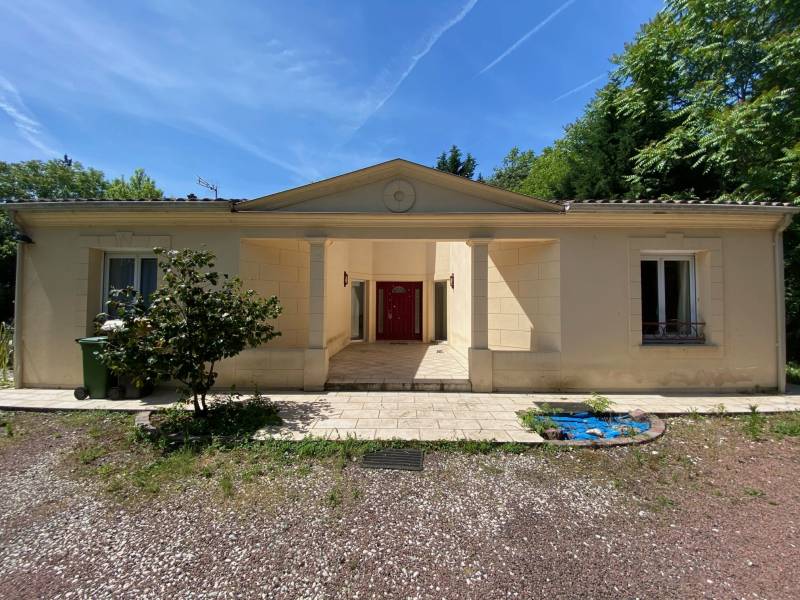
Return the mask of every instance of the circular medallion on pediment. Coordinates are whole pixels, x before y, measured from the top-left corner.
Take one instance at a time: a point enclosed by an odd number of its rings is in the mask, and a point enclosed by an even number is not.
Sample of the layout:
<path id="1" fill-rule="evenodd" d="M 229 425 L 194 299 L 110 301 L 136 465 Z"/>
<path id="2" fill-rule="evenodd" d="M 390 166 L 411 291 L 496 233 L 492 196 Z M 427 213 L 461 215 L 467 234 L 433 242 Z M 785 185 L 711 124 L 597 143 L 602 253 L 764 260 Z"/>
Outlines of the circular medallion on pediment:
<path id="1" fill-rule="evenodd" d="M 386 207 L 393 212 L 406 212 L 412 208 L 415 202 L 415 191 L 411 184 L 404 180 L 399 179 L 389 182 L 384 189 L 383 200 Z"/>

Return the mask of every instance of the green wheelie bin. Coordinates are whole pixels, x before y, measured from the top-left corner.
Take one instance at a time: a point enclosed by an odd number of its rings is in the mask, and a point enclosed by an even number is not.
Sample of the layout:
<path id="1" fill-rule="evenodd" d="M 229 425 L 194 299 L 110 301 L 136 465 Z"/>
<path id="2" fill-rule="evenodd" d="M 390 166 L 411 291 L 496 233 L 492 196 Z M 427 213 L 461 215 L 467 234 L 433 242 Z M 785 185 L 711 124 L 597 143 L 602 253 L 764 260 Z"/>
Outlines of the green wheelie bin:
<path id="1" fill-rule="evenodd" d="M 93 399 L 106 398 L 111 381 L 110 373 L 106 366 L 102 364 L 95 354 L 107 341 L 107 336 L 80 338 L 76 340 L 81 348 L 83 359 L 83 385 L 74 389 L 74 396 L 78 399 L 84 399 L 88 397 Z"/>

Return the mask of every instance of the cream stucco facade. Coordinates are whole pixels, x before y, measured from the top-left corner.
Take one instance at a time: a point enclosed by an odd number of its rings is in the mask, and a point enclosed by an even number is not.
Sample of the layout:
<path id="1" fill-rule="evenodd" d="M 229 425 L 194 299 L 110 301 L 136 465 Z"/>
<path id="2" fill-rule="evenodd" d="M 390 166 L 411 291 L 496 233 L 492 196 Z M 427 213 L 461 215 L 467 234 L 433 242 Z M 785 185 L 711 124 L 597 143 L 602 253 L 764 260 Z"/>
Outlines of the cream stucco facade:
<path id="1" fill-rule="evenodd" d="M 221 365 L 218 386 L 319 390 L 325 387 L 330 359 L 352 342 L 352 282 L 364 282 L 364 343 L 379 340 L 385 311 L 380 282 L 420 282 L 418 338 L 427 343 L 435 337 L 436 318 L 446 318 L 447 343 L 466 362 L 473 391 L 523 391 L 736 390 L 783 389 L 783 285 L 781 235 L 795 209 L 779 205 L 741 205 L 617 203 L 556 204 L 528 198 L 398 160 L 251 201 L 39 202 L 6 204 L 17 224 L 34 242 L 19 246 L 17 306 L 17 384 L 27 387 L 74 387 L 81 382 L 81 358 L 74 339 L 93 333 L 92 319 L 102 308 L 105 257 L 119 253 L 147 254 L 153 247 L 210 249 L 216 253 L 218 270 L 240 276 L 246 285 L 264 296 L 277 295 L 285 309 L 276 324 L 283 336 L 258 349 L 249 350 Z M 646 340 L 643 334 L 641 257 L 690 257 L 692 268 L 692 321 L 702 325 L 702 336 L 689 340 Z M 436 282 L 446 290 L 446 308 L 438 310 L 434 292 Z"/>

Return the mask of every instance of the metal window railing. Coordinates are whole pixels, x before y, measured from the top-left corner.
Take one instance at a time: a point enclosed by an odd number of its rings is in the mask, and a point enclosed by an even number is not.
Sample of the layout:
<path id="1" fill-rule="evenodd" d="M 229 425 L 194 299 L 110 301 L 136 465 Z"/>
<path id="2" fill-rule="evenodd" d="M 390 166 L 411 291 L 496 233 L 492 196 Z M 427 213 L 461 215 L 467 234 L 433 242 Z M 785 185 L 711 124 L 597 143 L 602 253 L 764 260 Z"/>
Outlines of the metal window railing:
<path id="1" fill-rule="evenodd" d="M 642 322 L 642 336 L 645 343 L 705 343 L 704 322 L 696 322 L 686 321 L 671 320 L 660 322 Z"/>

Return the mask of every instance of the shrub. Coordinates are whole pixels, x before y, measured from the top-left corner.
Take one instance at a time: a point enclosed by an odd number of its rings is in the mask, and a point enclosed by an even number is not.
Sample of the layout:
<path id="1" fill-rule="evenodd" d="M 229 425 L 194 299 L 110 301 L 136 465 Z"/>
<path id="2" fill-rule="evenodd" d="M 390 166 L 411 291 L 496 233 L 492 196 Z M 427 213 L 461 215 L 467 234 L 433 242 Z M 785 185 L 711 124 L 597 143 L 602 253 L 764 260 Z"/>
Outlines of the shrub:
<path id="1" fill-rule="evenodd" d="M 180 407 L 172 407 L 156 413 L 155 420 L 161 431 L 167 434 L 202 435 L 212 435 L 227 436 L 248 435 L 268 425 L 278 425 L 282 423 L 275 405 L 272 401 L 256 392 L 252 398 L 240 402 L 238 395 L 230 395 L 224 400 L 209 403 L 207 415 L 205 419 L 195 419 L 192 413 Z"/>
<path id="2" fill-rule="evenodd" d="M 9 370 L 11 366 L 13 353 L 13 328 L 5 323 L 0 323 L 0 383 L 6 383 L 9 379 Z"/>
<path id="3" fill-rule="evenodd" d="M 100 352 L 100 358 L 114 373 L 128 375 L 138 388 L 162 380 L 174 379 L 181 383 L 186 397 L 191 399 L 197 416 L 208 417 L 209 411 L 205 398 L 217 379 L 216 365 L 223 359 L 235 356 L 248 347 L 255 347 L 280 335 L 267 320 L 279 317 L 281 307 L 276 297 L 262 299 L 252 290 L 244 290 L 239 279 L 213 271 L 215 255 L 208 251 L 157 249 L 153 250 L 159 258 L 159 267 L 162 273 L 162 285 L 149 297 L 149 306 L 143 297 L 131 289 L 115 291 L 114 298 L 108 305 L 122 323 L 109 333 L 109 341 Z M 105 320 L 109 315 L 103 314 L 98 317 Z"/>
<path id="4" fill-rule="evenodd" d="M 800 384 L 800 363 L 795 362 L 791 362 L 786 365 L 787 382 L 794 384 Z"/>

